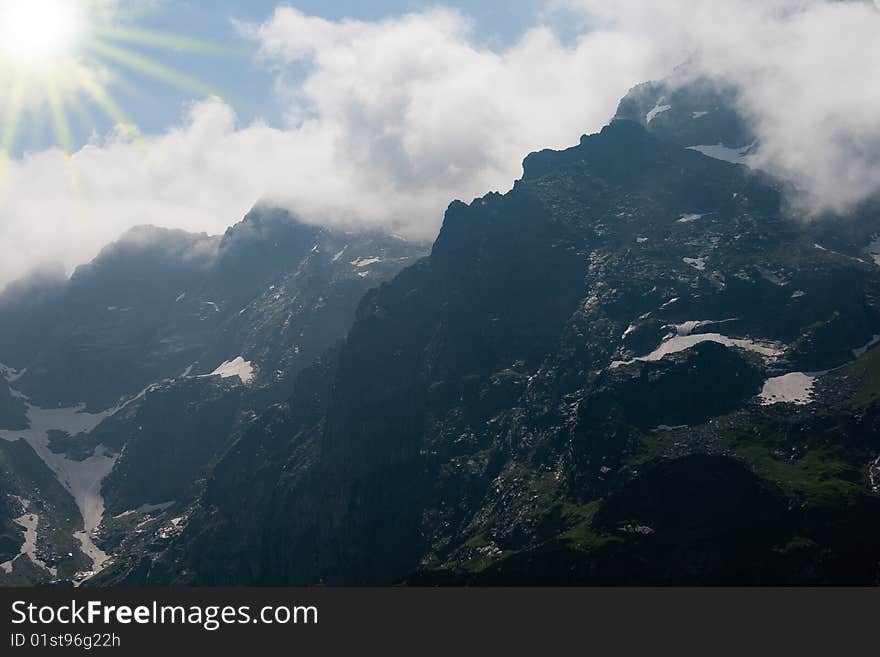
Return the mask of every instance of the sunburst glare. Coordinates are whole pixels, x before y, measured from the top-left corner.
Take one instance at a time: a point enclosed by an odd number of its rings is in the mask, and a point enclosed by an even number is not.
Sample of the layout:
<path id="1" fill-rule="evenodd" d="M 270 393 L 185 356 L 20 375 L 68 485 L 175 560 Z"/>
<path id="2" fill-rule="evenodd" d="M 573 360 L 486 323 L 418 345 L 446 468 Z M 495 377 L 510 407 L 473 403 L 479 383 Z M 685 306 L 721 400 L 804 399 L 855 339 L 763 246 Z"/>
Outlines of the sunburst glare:
<path id="1" fill-rule="evenodd" d="M 4 51 L 4 55 L 21 63 L 28 64 L 48 59 L 63 54 L 73 47 L 80 36 L 84 27 L 80 4 L 67 0 L 3 0 L 0 4 L 0 44 Z"/>
<path id="2" fill-rule="evenodd" d="M 88 109 L 95 108 L 126 134 L 137 136 L 137 130 L 109 90 L 114 85 L 130 88 L 132 82 L 125 73 L 149 77 L 168 85 L 181 88 L 201 96 L 218 94 L 206 84 L 185 73 L 164 65 L 148 51 L 166 50 L 196 54 L 223 54 L 232 52 L 224 47 L 183 36 L 145 30 L 124 20 L 117 10 L 119 0 L 0 0 L 0 86 L 6 91 L 0 101 L 0 162 L 14 155 L 24 120 L 38 131 L 44 125 L 51 128 L 54 144 L 69 154 L 74 148 L 72 124 L 76 123 L 89 134 L 96 124 Z"/>

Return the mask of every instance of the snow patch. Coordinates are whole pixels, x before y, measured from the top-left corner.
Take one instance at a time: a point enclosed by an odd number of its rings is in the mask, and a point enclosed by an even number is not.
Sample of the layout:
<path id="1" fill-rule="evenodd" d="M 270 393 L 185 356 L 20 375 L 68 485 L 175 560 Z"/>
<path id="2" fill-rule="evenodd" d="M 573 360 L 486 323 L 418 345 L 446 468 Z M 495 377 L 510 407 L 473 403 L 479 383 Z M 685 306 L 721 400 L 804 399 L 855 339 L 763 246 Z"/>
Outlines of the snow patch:
<path id="1" fill-rule="evenodd" d="M 689 428 L 689 425 L 679 425 L 671 426 L 662 424 L 651 430 L 653 434 L 654 433 L 672 432 Z"/>
<path id="2" fill-rule="evenodd" d="M 243 357 L 239 356 L 234 359 L 223 363 L 207 376 L 219 376 L 222 378 L 229 378 L 238 377 L 243 384 L 249 384 L 254 378 L 254 369 L 250 361 L 246 361 Z"/>
<path id="3" fill-rule="evenodd" d="M 715 145 L 700 145 L 687 147 L 689 150 L 693 150 L 711 158 L 737 164 L 743 164 L 748 165 L 752 158 L 751 152 L 754 146 L 754 144 L 738 149 L 729 148 L 720 143 Z"/>
<path id="4" fill-rule="evenodd" d="M 99 444 L 90 457 L 82 461 L 69 460 L 64 454 L 56 454 L 49 447 L 49 432 L 60 431 L 72 436 L 91 432 L 107 419 L 142 397 L 153 388 L 153 383 L 139 393 L 111 409 L 97 413 L 84 412 L 85 404 L 67 408 L 44 409 L 31 404 L 25 394 L 11 388 L 14 396 L 25 401 L 29 428 L 21 431 L 0 430 L 0 439 L 10 442 L 25 440 L 72 496 L 83 518 L 84 530 L 72 535 L 80 542 L 82 551 L 93 561 L 92 570 L 78 575 L 76 579 L 78 584 L 101 570 L 109 559 L 108 555 L 95 545 L 92 539 L 103 518 L 105 504 L 100 485 L 114 467 L 119 455 L 111 454 L 105 446 Z"/>
<path id="5" fill-rule="evenodd" d="M 669 325 L 667 328 L 673 328 L 678 336 L 687 336 L 692 334 L 696 330 L 708 326 L 723 324 L 735 321 L 737 321 L 735 317 L 723 320 L 694 320 L 688 321 L 678 324 Z"/>
<path id="6" fill-rule="evenodd" d="M 766 381 L 759 396 L 760 404 L 767 405 L 782 403 L 790 403 L 800 405 L 805 405 L 812 401 L 812 394 L 816 376 L 798 372 L 794 372 L 783 376 L 771 378 Z"/>
<path id="7" fill-rule="evenodd" d="M 377 257 L 373 257 L 371 258 L 359 258 L 351 262 L 350 264 L 356 267 L 360 268 L 370 266 L 370 265 L 382 262 L 382 259 Z"/>
<path id="8" fill-rule="evenodd" d="M 83 552 L 93 560 L 93 572 L 99 572 L 109 557 L 92 542 L 91 536 L 101 523 L 104 509 L 104 501 L 101 491 L 101 484 L 114 466 L 118 456 L 109 454 L 104 446 L 98 446 L 92 456 L 82 461 L 69 460 L 64 454 L 56 454 L 49 449 L 49 431 L 62 431 L 72 436 L 93 431 L 103 420 L 119 411 L 125 405 L 99 413 L 85 413 L 83 404 L 77 407 L 56 409 L 42 409 L 27 402 L 27 417 L 31 428 L 20 431 L 0 431 L 0 438 L 12 442 L 24 439 L 53 472 L 59 481 L 70 493 L 76 502 L 84 521 L 84 531 L 73 534 L 81 543 Z"/>
<path id="9" fill-rule="evenodd" d="M 741 339 L 736 339 L 715 333 L 706 333 L 693 335 L 678 335 L 668 338 L 655 350 L 649 354 L 626 361 L 616 361 L 611 364 L 612 369 L 637 362 L 656 362 L 662 360 L 665 356 L 684 351 L 704 342 L 714 342 L 730 348 L 738 348 L 754 352 L 769 358 L 778 357 L 784 352 L 780 345 L 773 343 L 755 341 L 747 338 Z"/>
<path id="10" fill-rule="evenodd" d="M 668 105 L 662 105 L 658 103 L 654 108 L 647 113 L 646 118 L 646 123 L 649 124 L 660 114 L 670 110 L 672 106 Z"/>
<path id="11" fill-rule="evenodd" d="M 706 270 L 706 257 L 692 258 L 684 257 L 683 262 L 696 269 L 700 271 Z"/>
<path id="12" fill-rule="evenodd" d="M 39 522 L 39 515 L 29 512 L 30 501 L 14 495 L 23 508 L 25 514 L 13 521 L 25 530 L 25 539 L 23 544 L 20 549 L 19 554 L 8 561 L 0 564 L 0 569 L 8 574 L 12 572 L 13 568 L 13 562 L 22 555 L 27 555 L 32 563 L 46 570 L 51 573 L 53 577 L 57 577 L 57 568 L 50 567 L 38 558 L 36 553 L 37 535 L 37 530 Z"/>
<path id="13" fill-rule="evenodd" d="M 157 504 L 146 504 L 142 505 L 136 509 L 129 510 L 115 516 L 114 517 L 115 519 L 119 519 L 136 514 L 151 514 L 155 512 L 161 512 L 173 506 L 176 502 L 174 501 L 168 501 L 168 502 Z"/>

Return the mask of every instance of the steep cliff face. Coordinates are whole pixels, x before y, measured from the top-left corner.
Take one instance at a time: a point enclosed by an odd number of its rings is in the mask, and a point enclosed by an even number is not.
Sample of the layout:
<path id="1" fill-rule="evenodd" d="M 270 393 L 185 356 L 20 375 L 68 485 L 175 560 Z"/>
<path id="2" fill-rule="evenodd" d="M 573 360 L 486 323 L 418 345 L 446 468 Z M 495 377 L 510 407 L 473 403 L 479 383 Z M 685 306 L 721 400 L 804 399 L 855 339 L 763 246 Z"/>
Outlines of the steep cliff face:
<path id="1" fill-rule="evenodd" d="M 101 581 L 134 583 L 383 584 L 406 578 L 411 582 L 649 583 L 808 581 L 825 546 L 844 554 L 852 545 L 822 534 L 819 508 L 858 508 L 852 517 L 862 517 L 870 506 L 869 480 L 850 474 L 878 443 L 873 429 L 861 427 L 863 446 L 845 455 L 822 456 L 825 443 L 844 438 L 831 429 L 804 444 L 797 432 L 800 404 L 812 400 L 813 371 L 845 364 L 880 331 L 880 269 L 865 252 L 880 217 L 869 209 L 830 243 L 825 229 L 789 217 L 778 185 L 765 175 L 699 151 L 650 129 L 652 123 L 619 118 L 572 149 L 532 154 L 512 192 L 451 205 L 431 255 L 365 296 L 345 343 L 302 375 L 290 400 L 254 422 L 217 466 L 201 500 L 189 508 L 180 537 L 132 553 Z M 731 527 L 744 527 L 755 522 L 754 540 L 765 547 L 735 561 L 743 542 L 731 539 Z M 661 489 L 670 509 L 639 506 L 645 490 Z M 877 547 L 862 551 L 852 572 L 864 576 Z M 688 571 L 688 554 L 700 555 L 702 570 Z M 803 522 L 785 515 L 804 500 Z M 794 555 L 783 570 L 776 567 L 779 551 Z M 718 523 L 711 510 L 732 514 L 730 524 Z M 826 485 L 841 495 L 810 497 Z M 831 405 L 829 413 L 849 418 L 850 410 Z M 634 568 L 657 556 L 657 568 Z M 703 505 L 690 497 L 706 487 Z M 787 383 L 809 379 L 799 392 Z M 818 547 L 800 551 L 801 539 Z"/>
<path id="2" fill-rule="evenodd" d="M 13 395 L 8 383 L 0 373 L 0 429 L 18 430 L 27 427 L 26 408 L 25 403 L 19 398 Z"/>

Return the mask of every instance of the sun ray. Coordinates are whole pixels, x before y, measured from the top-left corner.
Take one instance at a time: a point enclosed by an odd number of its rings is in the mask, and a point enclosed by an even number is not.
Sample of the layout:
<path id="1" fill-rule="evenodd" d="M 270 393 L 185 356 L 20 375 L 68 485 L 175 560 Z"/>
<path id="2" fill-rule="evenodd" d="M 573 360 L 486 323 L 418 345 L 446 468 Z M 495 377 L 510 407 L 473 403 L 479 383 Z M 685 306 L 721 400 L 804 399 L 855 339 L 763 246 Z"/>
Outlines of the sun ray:
<path id="1" fill-rule="evenodd" d="M 123 128 L 129 137 L 139 141 L 141 135 L 134 122 L 130 120 L 122 109 L 113 99 L 107 91 L 105 87 L 85 71 L 78 69 L 78 79 L 81 86 L 108 117 L 116 123 L 117 127 Z"/>
<path id="2" fill-rule="evenodd" d="M 71 114 L 74 119 L 75 126 L 72 131 L 75 135 L 77 134 L 76 127 L 81 129 L 83 135 L 91 135 L 96 127 L 94 117 L 89 111 L 81 95 L 75 95 L 67 99 L 67 106 L 71 109 Z"/>
<path id="3" fill-rule="evenodd" d="M 93 39 L 88 42 L 87 47 L 97 53 L 117 63 L 166 83 L 184 90 L 210 96 L 215 94 L 211 88 L 200 80 L 173 70 L 127 49 L 107 43 L 99 39 Z"/>
<path id="4" fill-rule="evenodd" d="M 25 84 L 24 78 L 19 76 L 15 78 L 14 84 L 8 98 L 5 112 L 5 117 L 2 146 L 5 152 L 10 152 L 14 146 L 24 98 Z"/>
<path id="5" fill-rule="evenodd" d="M 49 104 L 54 132 L 59 145 L 68 156 L 72 151 L 72 135 L 70 129 L 69 121 L 64 106 L 64 101 L 58 89 L 58 82 L 54 75 L 49 74 L 45 79 L 46 93 Z"/>
<path id="6" fill-rule="evenodd" d="M 73 149 L 72 136 L 64 102 L 58 88 L 58 81 L 54 75 L 48 75 L 45 81 L 46 93 L 49 102 L 54 132 L 59 145 L 63 149 L 65 170 L 67 184 L 74 202 L 76 213 L 80 219 L 85 219 L 85 206 L 78 174 L 72 154 Z"/>
<path id="7" fill-rule="evenodd" d="M 99 28 L 93 29 L 92 34 L 96 37 L 104 40 L 167 50 L 225 57 L 242 58 L 249 56 L 250 51 L 243 48 L 237 48 L 176 34 L 117 26 L 110 28 Z"/>
<path id="8" fill-rule="evenodd" d="M 0 175 L 26 147 L 53 141 L 71 160 L 79 144 L 88 142 L 97 126 L 106 124 L 105 116 L 119 132 L 141 146 L 145 144 L 140 131 L 123 109 L 134 98 L 153 91 L 140 76 L 186 91 L 192 97 L 218 96 L 217 91 L 208 84 L 167 64 L 168 56 L 183 53 L 245 59 L 252 55 L 252 49 L 211 42 L 174 33 L 143 29 L 131 24 L 137 17 L 112 0 L 0 0 L 0 88 Z"/>
<path id="9" fill-rule="evenodd" d="M 2 141 L 0 141 L 0 185 L 5 181 L 8 165 L 7 160 L 11 159 L 14 150 L 18 132 L 18 126 L 21 116 L 21 110 L 24 98 L 25 80 L 18 75 L 14 80 L 11 92 L 7 98 L 2 135 Z"/>

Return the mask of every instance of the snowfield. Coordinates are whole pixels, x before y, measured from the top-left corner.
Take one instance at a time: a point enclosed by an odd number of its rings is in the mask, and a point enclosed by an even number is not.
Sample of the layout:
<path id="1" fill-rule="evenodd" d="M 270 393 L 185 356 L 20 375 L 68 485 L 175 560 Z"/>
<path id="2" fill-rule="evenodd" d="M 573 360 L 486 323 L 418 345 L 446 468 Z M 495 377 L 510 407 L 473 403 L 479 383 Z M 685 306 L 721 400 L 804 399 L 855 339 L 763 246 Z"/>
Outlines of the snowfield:
<path id="1" fill-rule="evenodd" d="M 700 145 L 688 147 L 689 150 L 693 150 L 712 158 L 736 164 L 741 164 L 748 165 L 752 158 L 751 154 L 754 144 L 739 149 L 735 149 L 727 147 L 722 144 L 714 145 Z"/>
<path id="2" fill-rule="evenodd" d="M 611 369 L 637 362 L 654 362 L 662 360 L 665 356 L 687 350 L 703 342 L 711 341 L 727 347 L 735 347 L 758 353 L 766 357 L 779 357 L 783 352 L 782 346 L 772 343 L 760 342 L 749 339 L 735 339 L 715 333 L 706 333 L 693 335 L 677 335 L 666 340 L 655 350 L 647 355 L 635 358 L 629 361 L 616 361 L 611 364 Z"/>
<path id="3" fill-rule="evenodd" d="M 71 493 L 83 517 L 84 531 L 74 534 L 82 546 L 82 551 L 94 561 L 93 571 L 98 572 L 109 557 L 92 542 L 91 534 L 101 524 L 104 508 L 104 500 L 101 494 L 101 483 L 113 468 L 118 456 L 108 454 L 103 446 L 99 446 L 92 456 L 82 461 L 69 460 L 64 454 L 56 454 L 49 449 L 49 433 L 54 430 L 64 432 L 72 436 L 92 431 L 105 419 L 117 412 L 119 408 L 95 414 L 83 412 L 84 406 L 58 409 L 43 409 L 27 403 L 27 416 L 31 428 L 21 431 L 0 431 L 0 438 L 12 442 L 24 439 L 56 476 L 61 484 Z"/>
<path id="4" fill-rule="evenodd" d="M 243 384 L 247 384 L 253 381 L 255 376 L 255 372 L 251 362 L 246 361 L 243 357 L 239 356 L 234 359 L 223 363 L 208 376 L 219 376 L 222 378 L 229 378 L 238 377 Z"/>
<path id="5" fill-rule="evenodd" d="M 658 115 L 671 109 L 671 105 L 664 105 L 658 104 L 651 110 L 647 113 L 646 118 L 646 123 L 650 124 Z"/>
<path id="6" fill-rule="evenodd" d="M 813 387 L 817 376 L 796 372 L 767 380 L 759 396 L 760 402 L 765 405 L 770 405 L 780 403 L 790 403 L 804 406 L 812 401 Z"/>

